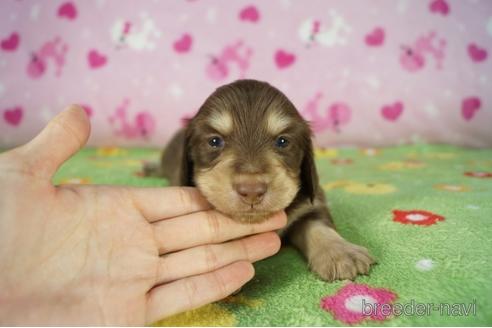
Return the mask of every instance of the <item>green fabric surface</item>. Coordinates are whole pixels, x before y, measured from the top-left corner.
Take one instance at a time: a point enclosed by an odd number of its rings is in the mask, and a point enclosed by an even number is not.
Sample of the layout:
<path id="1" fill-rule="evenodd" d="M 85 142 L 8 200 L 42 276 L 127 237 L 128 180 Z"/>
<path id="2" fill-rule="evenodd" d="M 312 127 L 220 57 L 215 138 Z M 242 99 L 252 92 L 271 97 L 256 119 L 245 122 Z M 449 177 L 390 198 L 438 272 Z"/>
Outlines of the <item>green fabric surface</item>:
<path id="1" fill-rule="evenodd" d="M 396 303 L 404 304 L 417 303 L 476 304 L 475 312 L 468 315 L 449 315 L 435 311 L 422 315 L 393 315 L 380 322 L 367 318 L 356 325 L 406 326 L 411 325 L 492 325 L 492 177 L 466 175 L 465 172 L 492 172 L 492 150 L 474 150 L 442 145 L 414 145 L 377 149 L 359 149 L 353 148 L 316 150 L 316 157 L 321 183 L 325 189 L 331 212 L 340 234 L 350 241 L 367 247 L 378 261 L 368 276 L 357 277 L 355 283 L 388 290 L 396 295 Z M 332 313 L 321 309 L 320 302 L 323 297 L 335 295 L 348 281 L 329 283 L 320 280 L 309 271 L 301 255 L 287 244 L 276 256 L 255 264 L 256 275 L 237 295 L 205 307 L 161 321 L 156 325 L 219 325 L 242 326 L 346 325 L 343 321 L 336 320 Z M 167 184 L 164 180 L 139 176 L 143 160 L 159 160 L 159 149 L 88 148 L 81 151 L 62 167 L 54 179 L 54 183 L 84 183 L 144 186 L 163 186 Z M 393 210 L 409 211 L 423 210 L 445 218 L 431 225 L 404 224 L 393 221 Z M 418 267 L 418 263 L 433 263 L 422 269 Z"/>

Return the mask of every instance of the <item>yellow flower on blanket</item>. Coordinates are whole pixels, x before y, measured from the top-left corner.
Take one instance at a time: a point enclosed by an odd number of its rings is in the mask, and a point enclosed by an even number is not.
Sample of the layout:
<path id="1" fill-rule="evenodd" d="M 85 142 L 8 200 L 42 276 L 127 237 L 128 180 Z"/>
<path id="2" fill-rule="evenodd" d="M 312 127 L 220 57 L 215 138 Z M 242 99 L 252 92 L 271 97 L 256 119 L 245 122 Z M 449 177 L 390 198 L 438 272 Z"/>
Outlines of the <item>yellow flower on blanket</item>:
<path id="1" fill-rule="evenodd" d="M 443 160 L 452 159 L 456 157 L 457 156 L 455 153 L 437 152 L 435 153 L 427 153 L 425 156 L 430 159 L 438 159 Z"/>
<path id="2" fill-rule="evenodd" d="M 237 322 L 235 315 L 227 309 L 219 304 L 222 303 L 243 306 L 255 309 L 262 305 L 264 303 L 259 299 L 252 298 L 242 295 L 244 294 L 238 294 L 236 295 L 232 295 L 224 299 L 218 303 L 209 304 L 200 308 L 175 315 L 169 318 L 164 319 L 153 324 L 153 326 L 235 326 Z"/>
<path id="3" fill-rule="evenodd" d="M 200 307 L 197 309 L 178 314 L 168 318 L 158 321 L 151 326 L 160 326 L 164 327 L 173 326 L 177 327 L 192 326 L 203 326 L 207 327 L 214 326 L 235 326 L 237 322 L 235 315 L 225 308 L 215 303 Z"/>
<path id="4" fill-rule="evenodd" d="M 377 195 L 391 193 L 397 190 L 393 185 L 388 184 L 376 183 L 354 183 L 345 187 L 345 191 L 350 193 L 359 194 L 364 194 Z"/>
<path id="5" fill-rule="evenodd" d="M 341 180 L 323 185 L 324 190 L 331 190 L 336 188 L 340 188 L 347 192 L 355 194 L 380 195 L 391 193 L 397 190 L 394 186 L 390 184 L 380 183 L 366 183 L 358 182 L 347 180 Z"/>
<path id="6" fill-rule="evenodd" d="M 321 158 L 319 159 L 326 158 L 334 158 L 338 156 L 338 150 L 333 148 L 318 148 L 314 149 L 315 158 Z"/>
<path id="7" fill-rule="evenodd" d="M 492 166 L 492 160 L 471 160 L 467 162 L 468 165 L 475 166 Z"/>
<path id="8" fill-rule="evenodd" d="M 262 305 L 263 304 L 262 300 L 258 299 L 252 298 L 247 297 L 241 294 L 237 294 L 239 295 L 232 295 L 222 300 L 221 302 L 231 304 L 245 305 L 251 308 L 256 308 Z"/>
<path id="9" fill-rule="evenodd" d="M 143 165 L 141 160 L 131 159 L 121 159 L 117 160 L 98 160 L 94 162 L 95 167 L 109 168 L 117 166 L 134 167 L 140 167 Z"/>
<path id="10" fill-rule="evenodd" d="M 397 161 L 389 162 L 378 167 L 382 170 L 396 171 L 401 170 L 412 169 L 416 169 L 425 167 L 426 164 L 420 161 L 416 160 L 407 160 L 403 161 Z"/>
<path id="11" fill-rule="evenodd" d="M 97 150 L 97 154 L 98 156 L 107 157 L 112 157 L 125 155 L 128 153 L 125 149 L 117 147 L 99 147 Z"/>
<path id="12" fill-rule="evenodd" d="M 435 189 L 440 190 L 452 192 L 464 192 L 472 190 L 467 186 L 463 185 L 445 184 L 438 184 L 434 185 L 434 187 Z"/>

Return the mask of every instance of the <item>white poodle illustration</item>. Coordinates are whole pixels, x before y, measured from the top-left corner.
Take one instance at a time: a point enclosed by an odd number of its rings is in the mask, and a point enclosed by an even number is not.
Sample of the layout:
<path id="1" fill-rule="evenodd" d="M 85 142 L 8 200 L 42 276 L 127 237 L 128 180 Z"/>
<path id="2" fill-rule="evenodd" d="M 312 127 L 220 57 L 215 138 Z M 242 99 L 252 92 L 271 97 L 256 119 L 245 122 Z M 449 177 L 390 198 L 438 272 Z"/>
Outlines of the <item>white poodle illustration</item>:
<path id="1" fill-rule="evenodd" d="M 140 13 L 140 23 L 134 23 L 128 20 L 118 19 L 112 26 L 110 31 L 112 40 L 119 49 L 127 47 L 138 51 L 145 50 L 154 50 L 156 46 L 156 40 L 161 36 L 161 32 L 157 27 L 153 19 L 149 17 L 147 13 Z"/>
<path id="2" fill-rule="evenodd" d="M 326 47 L 333 47 L 339 45 L 346 45 L 352 29 L 343 16 L 339 15 L 336 11 L 332 10 L 329 13 L 330 18 L 329 23 L 325 23 L 318 19 L 310 18 L 302 23 L 299 29 L 299 37 L 309 46 L 316 44 L 319 44 Z"/>

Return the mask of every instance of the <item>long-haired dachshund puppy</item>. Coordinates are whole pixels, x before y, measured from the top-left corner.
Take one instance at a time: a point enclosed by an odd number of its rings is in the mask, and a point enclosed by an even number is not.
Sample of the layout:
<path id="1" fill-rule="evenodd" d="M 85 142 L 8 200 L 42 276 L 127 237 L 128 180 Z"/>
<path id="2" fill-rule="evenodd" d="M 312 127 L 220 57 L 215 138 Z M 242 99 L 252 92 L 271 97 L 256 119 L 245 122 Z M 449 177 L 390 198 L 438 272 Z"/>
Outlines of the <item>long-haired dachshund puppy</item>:
<path id="1" fill-rule="evenodd" d="M 281 92 L 267 83 L 254 80 L 240 80 L 219 88 L 211 94 L 188 125 L 177 133 L 165 149 L 160 165 L 147 165 L 144 169 L 146 175 L 166 177 L 172 185 L 187 186 L 196 186 L 210 203 L 219 211 L 238 221 L 249 223 L 258 222 L 265 219 L 275 212 L 285 209 L 288 216 L 288 226 L 281 231 L 306 257 L 312 270 L 325 280 L 352 279 L 359 274 L 367 274 L 373 261 L 366 248 L 348 242 L 336 232 L 328 210 L 323 192 L 319 185 L 313 154 L 310 128 L 287 97 Z"/>

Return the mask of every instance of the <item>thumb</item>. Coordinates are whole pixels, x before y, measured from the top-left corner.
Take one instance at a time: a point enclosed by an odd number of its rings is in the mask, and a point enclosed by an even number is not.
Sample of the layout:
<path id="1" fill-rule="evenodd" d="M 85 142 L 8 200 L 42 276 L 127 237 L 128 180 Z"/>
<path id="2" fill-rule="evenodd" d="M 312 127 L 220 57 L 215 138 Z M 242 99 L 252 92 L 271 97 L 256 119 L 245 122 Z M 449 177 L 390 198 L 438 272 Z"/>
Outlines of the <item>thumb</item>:
<path id="1" fill-rule="evenodd" d="M 26 144 L 16 150 L 23 155 L 23 158 L 26 162 L 38 176 L 52 177 L 61 165 L 85 145 L 90 134 L 90 122 L 84 110 L 79 105 L 71 105 L 52 119 L 48 124 L 36 137 Z"/>

